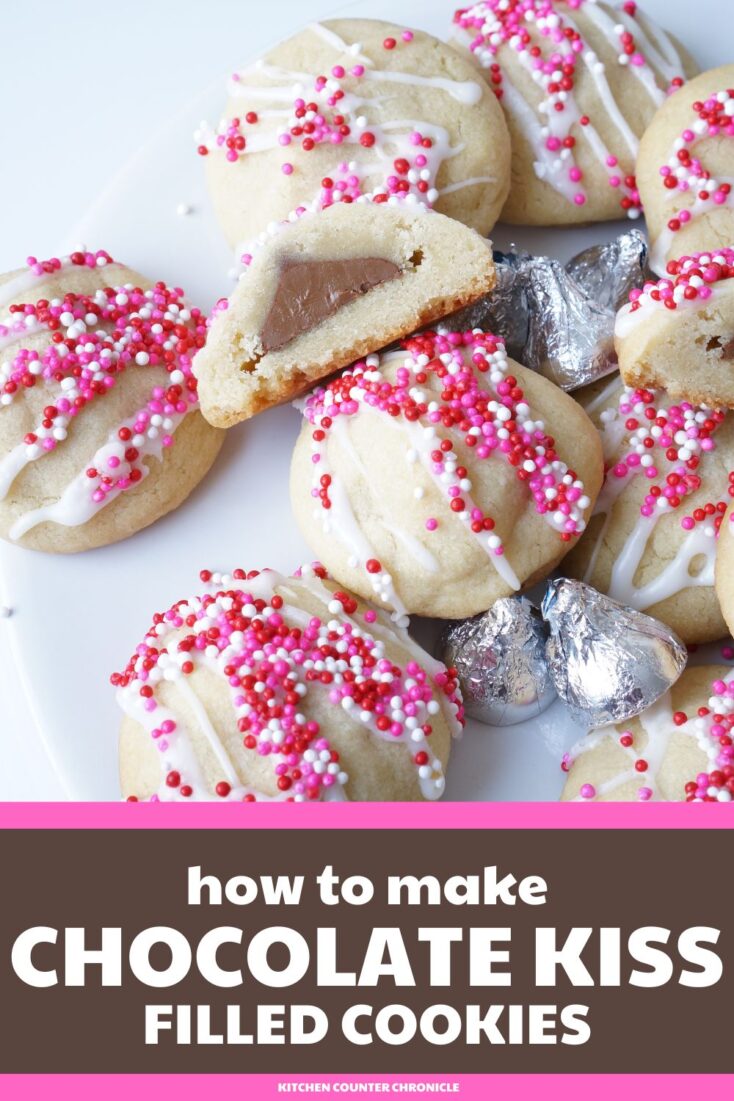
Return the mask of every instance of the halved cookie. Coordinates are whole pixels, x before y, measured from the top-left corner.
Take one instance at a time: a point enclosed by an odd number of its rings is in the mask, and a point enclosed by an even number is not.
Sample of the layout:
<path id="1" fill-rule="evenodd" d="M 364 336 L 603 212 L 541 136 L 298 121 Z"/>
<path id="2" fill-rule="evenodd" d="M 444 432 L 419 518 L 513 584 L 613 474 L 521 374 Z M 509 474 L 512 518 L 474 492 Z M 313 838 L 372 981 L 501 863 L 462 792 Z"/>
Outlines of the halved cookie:
<path id="1" fill-rule="evenodd" d="M 203 413 L 210 423 L 221 428 L 248 418 L 270 406 L 292 399 L 324 376 L 487 294 L 496 283 L 490 243 L 458 222 L 416 204 L 400 201 L 393 203 L 340 203 L 318 212 L 309 212 L 275 232 L 257 251 L 225 309 L 216 311 L 205 347 L 196 355 L 195 367 Z"/>

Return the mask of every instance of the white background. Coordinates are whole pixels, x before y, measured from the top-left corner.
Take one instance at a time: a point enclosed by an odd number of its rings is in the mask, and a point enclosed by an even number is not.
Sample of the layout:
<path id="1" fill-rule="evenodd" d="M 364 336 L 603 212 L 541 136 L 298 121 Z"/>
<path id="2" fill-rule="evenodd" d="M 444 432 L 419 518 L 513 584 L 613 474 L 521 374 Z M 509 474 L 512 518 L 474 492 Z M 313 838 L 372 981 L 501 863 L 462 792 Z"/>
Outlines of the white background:
<path id="1" fill-rule="evenodd" d="M 343 5 L 334 0 L 127 0 L 122 6 L 82 0 L 25 0 L 12 4 L 5 0 L 2 17 L 3 58 L 0 73 L 1 134 L 0 141 L 0 271 L 19 267 L 29 253 L 50 257 L 102 194 L 112 178 L 148 137 L 209 85 L 306 21 L 324 18 Z M 67 796 L 44 751 L 21 688 L 7 638 L 9 621 L 0 620 L 0 800 L 62 799 Z M 734 25 L 731 0 L 645 0 L 642 7 L 684 41 L 704 69 L 734 59 Z M 65 660 L 64 635 L 73 630 L 74 604 L 61 602 L 46 612 L 46 629 L 58 634 L 60 663 Z M 6 592 L 0 591 L 0 604 L 12 604 L 12 584 L 5 578 Z M 424 7 L 436 12 L 443 0 L 425 0 Z M 401 19 L 401 0 L 394 0 L 394 19 Z M 447 26 L 454 5 L 445 3 Z M 105 241 L 88 241 L 90 247 L 105 247 Z M 139 195 L 140 211 L 145 208 L 145 194 Z"/>

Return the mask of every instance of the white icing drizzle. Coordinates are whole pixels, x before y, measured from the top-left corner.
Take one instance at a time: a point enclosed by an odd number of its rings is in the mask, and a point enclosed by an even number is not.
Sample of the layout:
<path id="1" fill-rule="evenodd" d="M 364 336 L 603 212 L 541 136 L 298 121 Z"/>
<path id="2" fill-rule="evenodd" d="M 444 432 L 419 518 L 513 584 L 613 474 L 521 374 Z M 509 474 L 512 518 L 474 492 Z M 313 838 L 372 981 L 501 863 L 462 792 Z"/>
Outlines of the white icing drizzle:
<path id="1" fill-rule="evenodd" d="M 435 447 L 437 438 L 436 432 L 432 427 L 406 421 L 402 426 L 406 432 L 412 447 L 416 452 L 422 464 L 440 491 L 445 491 L 445 484 L 440 475 L 434 473 L 431 452 Z M 493 567 L 507 585 L 514 591 L 518 591 L 522 584 L 508 559 L 506 552 L 501 555 L 496 555 L 488 545 L 486 535 L 471 531 L 471 522 L 467 520 L 466 525 L 475 540 L 489 559 Z M 466 510 L 468 514 L 477 506 L 469 490 L 465 490 L 462 495 L 468 506 Z"/>
<path id="2" fill-rule="evenodd" d="M 472 186 L 490 183 L 496 183 L 496 177 L 490 176 L 477 176 L 456 182 L 439 189 L 439 194 L 442 195 L 450 194 Z"/>
<path id="3" fill-rule="evenodd" d="M 629 18 L 623 10 L 615 10 L 615 17 L 619 22 L 615 22 L 607 12 L 596 3 L 587 3 L 583 10 L 590 22 L 612 42 L 619 26 L 633 33 L 638 44 L 644 49 L 645 57 L 651 61 L 659 56 L 652 42 L 639 25 Z M 638 79 L 654 102 L 658 107 L 665 99 L 665 92 L 657 85 L 655 74 L 647 62 L 642 65 L 628 65 L 627 70 Z M 669 82 L 676 73 L 672 73 L 668 78 Z"/>
<path id="4" fill-rule="evenodd" d="M 334 535 L 350 553 L 349 565 L 354 568 L 359 564 L 376 557 L 376 553 L 356 519 L 349 496 L 342 480 L 336 473 L 324 454 L 319 465 L 320 476 L 327 473 L 332 479 L 330 490 L 331 508 L 327 511 L 317 506 L 314 515 L 321 523 L 326 536 Z M 375 599 L 392 607 L 397 622 L 404 626 L 408 624 L 408 613 L 389 574 L 382 572 L 372 580 Z M 358 470 L 366 476 L 365 467 L 349 436 L 349 426 L 337 417 L 336 438 Z"/>
<path id="5" fill-rule="evenodd" d="M 596 91 L 610 120 L 617 129 L 632 157 L 636 158 L 639 146 L 639 141 L 624 117 L 615 99 L 607 78 L 604 64 L 593 49 L 587 48 L 580 55 L 589 74 L 593 79 Z M 580 34 L 579 28 L 568 14 L 564 14 L 564 22 L 568 27 Z M 593 3 L 587 11 L 595 9 Z M 574 104 L 579 117 L 581 113 Z"/>
<path id="6" fill-rule="evenodd" d="M 28 464 L 28 449 L 26 443 L 19 443 L 0 461 L 0 500 L 4 500 L 10 490 L 15 479 Z"/>
<path id="7" fill-rule="evenodd" d="M 654 579 L 641 586 L 635 586 L 634 578 L 644 555 L 659 515 L 649 517 L 640 516 L 625 544 L 614 562 L 608 594 L 611 598 L 638 609 L 645 609 L 676 594 L 686 588 L 713 587 L 716 545 L 716 536 L 714 527 L 703 523 L 699 524 L 686 534 L 675 556 Z M 692 563 L 702 556 L 705 560 L 703 568 L 695 575 L 691 573 Z"/>
<path id="8" fill-rule="evenodd" d="M 433 678 L 447 670 L 445 664 L 423 649 L 409 634 L 406 626 L 385 619 L 385 613 L 377 609 L 377 619 L 369 625 L 369 634 L 380 637 L 386 642 L 390 642 L 397 636 L 400 644 L 411 656 Z M 328 605 L 332 597 L 331 592 L 320 578 L 312 571 L 304 569 L 298 580 L 308 588 L 312 595 L 317 595 L 323 604 Z M 442 713 L 455 737 L 461 736 L 463 728 L 457 717 L 457 709 L 442 696 L 440 700 Z M 354 629 L 363 630 L 354 618 L 342 609 L 340 616 L 352 623 Z"/>
<path id="9" fill-rule="evenodd" d="M 10 530 L 10 538 L 17 541 L 40 523 L 51 522 L 67 527 L 81 526 L 92 519 L 100 509 L 100 504 L 94 500 L 89 488 L 90 482 L 87 471 L 90 465 L 100 469 L 107 469 L 110 458 L 115 458 L 120 463 L 115 473 L 119 476 L 132 467 L 125 459 L 126 445 L 119 440 L 118 433 L 120 428 L 126 427 L 133 430 L 136 417 L 130 417 L 111 432 L 105 445 L 96 452 L 92 459 L 72 479 L 55 502 L 29 511 L 19 517 Z M 152 427 L 145 438 L 145 442 L 138 447 L 139 459 L 152 457 L 162 462 L 164 449 L 163 434 L 171 436 L 184 418 L 185 414 L 175 414 L 164 419 L 160 428 Z M 0 461 L 0 499 L 6 496 L 12 482 L 30 460 L 26 458 L 20 467 L 17 447 L 5 460 Z M 124 491 L 115 486 L 106 493 L 103 506 L 111 503 Z M 142 476 L 138 484 L 142 484 L 149 471 L 148 464 L 141 464 Z"/>
<path id="10" fill-rule="evenodd" d="M 582 26 L 585 20 L 604 37 L 615 54 L 615 65 L 631 73 L 655 106 L 663 102 L 666 93 L 659 87 L 656 67 L 670 85 L 674 75 L 660 50 L 675 54 L 666 36 L 656 30 L 660 47 L 656 47 L 649 31 L 622 12 L 615 11 L 613 16 L 594 0 L 588 0 L 582 5 L 530 5 L 519 13 L 509 5 L 495 2 L 477 3 L 456 14 L 456 34 L 484 68 L 498 63 L 502 77 L 497 86 L 508 114 L 515 117 L 534 153 L 536 175 L 550 185 L 569 202 L 583 204 L 587 194 L 569 176 L 570 167 L 577 168 L 571 150 L 559 144 L 557 150 L 546 146 L 550 138 L 561 144 L 574 128 L 576 140 L 584 139 L 606 173 L 612 187 L 619 188 L 625 175 L 592 122 L 580 126 L 582 115 L 574 88 L 560 89 L 561 65 L 554 73 L 546 62 L 558 54 L 577 71 L 586 70 L 602 109 L 633 162 L 637 157 L 639 142 L 612 90 L 604 63 L 585 37 L 573 17 L 574 13 Z M 510 81 L 504 58 L 519 64 L 542 95 L 537 107 Z M 625 208 L 629 217 L 639 217 L 639 198 L 636 189 L 625 183 Z M 540 59 L 531 55 L 529 46 L 520 35 L 532 34 L 531 43 L 541 49 Z M 629 42 L 622 41 L 629 31 L 636 43 L 633 58 L 629 57 Z M 566 31 L 578 36 L 572 46 L 561 34 Z M 639 53 L 642 47 L 650 56 Z"/>
<path id="11" fill-rule="evenodd" d="M 361 43 L 347 44 L 336 32 L 319 22 L 313 22 L 308 25 L 310 30 L 330 46 L 338 53 L 344 53 L 349 55 L 351 59 L 360 62 L 366 66 L 371 66 L 373 61 L 362 53 Z"/>
<path id="12" fill-rule="evenodd" d="M 483 93 L 482 85 L 476 81 L 462 81 L 441 77 L 427 77 L 395 70 L 379 70 L 374 68 L 374 62 L 362 53 L 362 46 L 358 43 L 350 45 L 330 29 L 319 23 L 311 23 L 308 28 L 339 53 L 347 53 L 353 61 L 360 61 L 368 70 L 364 75 L 368 81 L 409 84 L 418 87 L 433 87 L 447 93 L 458 102 L 467 106 L 475 105 L 481 100 Z"/>
<path id="13" fill-rule="evenodd" d="M 370 69 L 365 74 L 365 79 L 369 82 L 375 82 L 394 83 L 426 88 L 431 87 L 445 92 L 454 100 L 465 106 L 473 106 L 481 100 L 483 93 L 481 85 L 476 81 L 460 81 L 449 78 L 439 77 L 426 77 L 410 73 L 391 70 L 380 70 Z"/>
<path id="14" fill-rule="evenodd" d="M 621 388 L 621 383 L 618 375 L 614 374 L 604 385 L 600 392 L 596 395 L 594 399 L 584 406 L 586 413 L 591 416 L 605 406 L 615 391 Z"/>
<path id="15" fill-rule="evenodd" d="M 380 524 L 383 529 L 393 535 L 396 539 L 425 571 L 431 573 L 439 573 L 439 562 L 424 545 L 402 527 L 389 525 L 380 519 Z"/>
<path id="16" fill-rule="evenodd" d="M 531 146 L 535 160 L 534 169 L 537 176 L 548 183 L 567 200 L 571 203 L 578 187 L 570 180 L 561 158 L 546 147 L 545 127 L 537 117 L 534 110 L 507 76 L 503 75 L 503 98 L 507 111 L 519 120 L 520 128 Z"/>
<path id="17" fill-rule="evenodd" d="M 327 76 L 322 87 L 312 74 L 282 68 L 261 59 L 253 66 L 234 75 L 227 84 L 230 97 L 260 103 L 282 105 L 257 111 L 257 125 L 241 126 L 238 132 L 244 140 L 236 155 L 222 144 L 231 132 L 232 120 L 222 119 L 216 132 L 203 122 L 194 137 L 202 150 L 234 160 L 259 152 L 283 148 L 284 158 L 291 140 L 291 129 L 299 120 L 294 115 L 296 99 L 316 103 L 321 125 L 334 109 L 333 93 L 339 90 L 338 111 L 349 122 L 349 133 L 340 135 L 336 148 L 345 153 L 329 176 L 339 183 L 334 194 L 340 197 L 345 175 L 352 180 L 347 196 L 352 201 L 371 201 L 376 197 L 431 207 L 440 197 L 467 187 L 496 182 L 494 176 L 476 176 L 447 185 L 439 191 L 435 184 L 442 164 L 465 150 L 464 142 L 452 147 L 448 130 L 425 119 L 388 120 L 383 123 L 369 121 L 370 110 L 379 106 L 379 97 L 365 97 L 341 87 L 341 77 Z M 380 70 L 363 54 L 361 45 L 348 46 L 336 33 L 320 24 L 311 24 L 310 29 L 341 56 L 362 63 L 358 83 L 411 86 L 417 89 L 436 88 L 467 108 L 476 105 L 486 93 L 483 81 L 456 80 L 442 76 L 429 76 L 397 70 Z M 335 200 L 320 193 L 314 196 L 302 195 L 298 206 L 283 222 L 267 225 L 256 239 L 238 245 L 237 262 L 242 258 L 246 269 L 255 249 L 295 218 Z M 407 174 L 408 192 L 395 191 L 386 182 L 394 176 L 392 164 L 398 157 L 411 165 Z M 274 82 L 266 86 L 247 82 L 254 73 Z M 428 145 L 412 140 L 415 134 L 431 141 Z M 268 119 L 279 125 L 263 128 L 259 123 Z M 362 137 L 369 131 L 372 145 L 363 144 Z M 317 143 L 327 140 L 323 135 L 314 137 Z"/>

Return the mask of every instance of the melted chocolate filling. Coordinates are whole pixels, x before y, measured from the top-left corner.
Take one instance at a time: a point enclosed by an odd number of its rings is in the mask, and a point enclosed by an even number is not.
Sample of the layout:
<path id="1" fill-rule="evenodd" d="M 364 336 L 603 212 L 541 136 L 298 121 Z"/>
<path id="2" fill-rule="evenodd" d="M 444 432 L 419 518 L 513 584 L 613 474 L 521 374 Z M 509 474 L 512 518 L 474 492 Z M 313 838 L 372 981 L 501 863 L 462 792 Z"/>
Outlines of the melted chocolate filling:
<path id="1" fill-rule="evenodd" d="M 284 261 L 272 303 L 261 332 L 261 341 L 265 353 L 280 350 L 297 337 L 311 330 L 342 307 L 377 286 L 400 276 L 402 269 L 391 261 L 375 257 L 340 260 Z"/>

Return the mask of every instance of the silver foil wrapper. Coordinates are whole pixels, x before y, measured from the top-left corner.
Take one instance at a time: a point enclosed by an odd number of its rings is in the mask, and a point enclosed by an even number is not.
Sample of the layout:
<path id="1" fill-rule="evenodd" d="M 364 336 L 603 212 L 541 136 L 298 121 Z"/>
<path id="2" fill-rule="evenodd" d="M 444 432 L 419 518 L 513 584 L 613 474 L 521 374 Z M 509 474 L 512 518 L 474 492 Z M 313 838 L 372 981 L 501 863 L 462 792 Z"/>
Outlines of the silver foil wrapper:
<path id="1" fill-rule="evenodd" d="M 451 323 L 466 328 L 479 327 L 504 337 L 508 354 L 523 365 L 542 374 L 568 392 L 611 373 L 618 366 L 613 340 L 614 319 L 617 310 L 626 300 L 631 289 L 641 287 L 647 275 L 647 246 L 641 233 L 633 228 L 607 244 L 596 245 L 580 253 L 565 266 L 555 259 L 523 253 L 494 253 L 498 282 L 493 292 L 451 318 Z"/>
<path id="2" fill-rule="evenodd" d="M 552 684 L 545 656 L 547 630 L 537 609 L 525 597 L 509 597 L 498 600 L 489 611 L 469 619 L 450 624 L 442 636 L 443 659 L 447 665 L 456 667 L 467 714 L 484 723 L 496 726 L 509 726 L 538 716 L 555 698 L 556 694 Z"/>
<path id="3" fill-rule="evenodd" d="M 591 728 L 627 720 L 643 711 L 657 700 L 679 677 L 686 665 L 686 647 L 670 629 L 651 617 L 616 602 L 580 581 L 559 579 L 550 582 L 542 603 L 542 613 L 550 629 L 546 650 L 549 671 L 559 697 L 566 703 L 576 721 Z"/>

